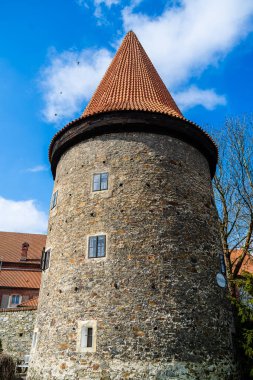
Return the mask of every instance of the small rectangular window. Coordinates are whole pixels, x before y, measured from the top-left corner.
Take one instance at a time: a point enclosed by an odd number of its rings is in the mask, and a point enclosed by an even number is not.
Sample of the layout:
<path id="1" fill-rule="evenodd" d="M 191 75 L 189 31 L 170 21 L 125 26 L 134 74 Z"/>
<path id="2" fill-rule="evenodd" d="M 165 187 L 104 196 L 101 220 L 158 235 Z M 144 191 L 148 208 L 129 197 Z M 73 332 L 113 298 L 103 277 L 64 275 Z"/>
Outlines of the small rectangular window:
<path id="1" fill-rule="evenodd" d="M 35 348 L 37 340 L 37 332 L 35 332 L 33 333 L 32 344 L 32 348 Z"/>
<path id="2" fill-rule="evenodd" d="M 50 262 L 50 257 L 51 251 L 49 248 L 46 252 L 45 250 L 42 251 L 41 266 L 42 271 L 44 271 L 49 268 Z"/>
<path id="3" fill-rule="evenodd" d="M 106 236 L 104 235 L 99 235 L 97 236 L 93 236 L 89 237 L 89 244 L 88 253 L 88 257 L 91 258 L 105 257 L 106 253 Z"/>
<path id="4" fill-rule="evenodd" d="M 50 249 L 45 252 L 46 256 L 45 263 L 45 270 L 49 268 L 50 258 L 50 253 L 51 253 Z"/>
<path id="5" fill-rule="evenodd" d="M 93 191 L 97 191 L 106 190 L 108 189 L 108 173 L 100 173 L 98 174 L 94 174 L 93 177 Z"/>
<path id="6" fill-rule="evenodd" d="M 50 209 L 52 210 L 56 205 L 57 204 L 58 190 L 57 191 L 53 193 L 51 200 L 51 202 Z"/>
<path id="7" fill-rule="evenodd" d="M 83 326 L 81 330 L 81 348 L 83 349 L 87 348 L 92 347 L 93 337 L 93 328 L 91 327 Z"/>
<path id="8" fill-rule="evenodd" d="M 12 295 L 12 304 L 18 304 L 19 302 L 20 296 L 18 295 Z"/>
<path id="9" fill-rule="evenodd" d="M 21 303 L 21 296 L 19 295 L 12 295 L 9 300 L 9 305 L 10 307 L 14 307 Z"/>
<path id="10" fill-rule="evenodd" d="M 38 328 L 35 328 L 33 333 L 32 340 L 31 351 L 33 352 L 35 351 L 38 340 Z"/>
<path id="11" fill-rule="evenodd" d="M 91 320 L 87 321 L 78 321 L 77 338 L 77 352 L 95 352 L 96 350 L 96 343 L 97 325 L 97 321 L 95 320 Z"/>

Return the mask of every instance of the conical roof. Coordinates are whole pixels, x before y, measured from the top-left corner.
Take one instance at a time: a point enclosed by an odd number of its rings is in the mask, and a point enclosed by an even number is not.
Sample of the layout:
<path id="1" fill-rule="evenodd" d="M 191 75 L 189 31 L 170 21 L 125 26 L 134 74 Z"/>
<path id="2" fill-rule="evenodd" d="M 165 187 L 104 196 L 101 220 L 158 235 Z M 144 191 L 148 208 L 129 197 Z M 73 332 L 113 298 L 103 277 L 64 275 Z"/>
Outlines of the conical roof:
<path id="1" fill-rule="evenodd" d="M 136 36 L 131 30 L 125 37 L 111 64 L 106 72 L 104 76 L 82 116 L 85 117 L 105 112 L 127 110 L 132 110 L 156 112 L 173 116 L 183 117 L 179 109 L 163 82 Z"/>
<path id="2" fill-rule="evenodd" d="M 209 164 L 211 176 L 214 176 L 218 156 L 217 147 L 207 133 L 199 126 L 184 118 L 136 36 L 133 32 L 129 32 L 125 37 L 113 60 L 84 112 L 79 118 L 72 121 L 54 135 L 49 150 L 49 157 L 54 178 L 59 160 L 64 152 L 72 146 L 86 139 L 103 134 L 123 132 L 135 132 L 155 133 L 177 137 L 198 148 L 201 153 L 207 158 Z"/>

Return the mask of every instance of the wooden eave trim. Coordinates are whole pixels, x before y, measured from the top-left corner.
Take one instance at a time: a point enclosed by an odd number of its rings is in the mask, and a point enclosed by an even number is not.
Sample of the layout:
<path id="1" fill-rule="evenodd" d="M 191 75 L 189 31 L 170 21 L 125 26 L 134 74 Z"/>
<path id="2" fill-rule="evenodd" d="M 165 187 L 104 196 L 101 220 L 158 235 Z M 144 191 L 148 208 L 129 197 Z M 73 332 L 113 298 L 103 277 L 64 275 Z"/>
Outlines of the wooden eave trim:
<path id="1" fill-rule="evenodd" d="M 0 312 L 4 313 L 7 312 L 14 312 L 29 311 L 37 310 L 37 307 L 18 307 L 20 308 L 16 307 L 18 308 L 0 308 Z"/>
<path id="2" fill-rule="evenodd" d="M 139 111 L 118 111 L 98 115 L 91 117 L 78 119 L 69 124 L 56 134 L 52 140 L 49 150 L 49 156 L 53 178 L 55 178 L 57 165 L 63 153 L 76 144 L 84 140 L 92 138 L 96 136 L 107 134 L 116 133 L 138 132 L 164 135 L 168 135 L 182 140 L 197 148 L 206 158 L 209 164 L 211 178 L 215 173 L 216 166 L 218 159 L 218 150 L 215 144 L 208 134 L 195 124 L 185 119 L 156 113 L 151 113 Z"/>

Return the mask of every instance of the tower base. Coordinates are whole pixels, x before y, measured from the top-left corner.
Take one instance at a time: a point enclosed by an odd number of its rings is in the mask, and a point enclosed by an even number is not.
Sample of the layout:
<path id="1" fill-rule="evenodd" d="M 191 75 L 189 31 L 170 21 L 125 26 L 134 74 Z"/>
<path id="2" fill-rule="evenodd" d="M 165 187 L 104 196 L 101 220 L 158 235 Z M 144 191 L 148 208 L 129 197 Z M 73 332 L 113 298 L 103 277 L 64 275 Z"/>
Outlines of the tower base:
<path id="1" fill-rule="evenodd" d="M 228 360 L 224 359 L 218 362 L 212 362 L 208 359 L 204 362 L 200 363 L 196 362 L 178 362 L 174 360 L 170 362 L 160 361 L 123 361 L 116 359 L 106 362 L 97 363 L 88 356 L 85 359 L 81 357 L 78 361 L 71 357 L 69 361 L 63 360 L 57 360 L 57 365 L 52 361 L 52 368 L 44 367 L 42 360 L 40 368 L 33 368 L 29 371 L 28 380 L 121 380 L 125 379 L 144 380 L 144 379 L 151 380 L 239 380 L 239 376 L 235 364 Z"/>

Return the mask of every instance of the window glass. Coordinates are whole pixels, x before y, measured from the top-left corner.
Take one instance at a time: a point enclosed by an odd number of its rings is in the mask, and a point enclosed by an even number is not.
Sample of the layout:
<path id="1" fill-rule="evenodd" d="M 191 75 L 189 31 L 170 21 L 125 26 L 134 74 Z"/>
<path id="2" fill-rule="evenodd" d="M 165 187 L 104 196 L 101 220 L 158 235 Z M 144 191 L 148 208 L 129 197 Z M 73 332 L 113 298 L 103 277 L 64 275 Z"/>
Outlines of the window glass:
<path id="1" fill-rule="evenodd" d="M 81 348 L 92 347 L 93 339 L 93 328 L 89 327 L 83 326 L 81 330 Z"/>
<path id="2" fill-rule="evenodd" d="M 51 201 L 51 205 L 50 208 L 53 209 L 56 205 L 57 204 L 58 190 L 54 193 L 53 193 Z"/>
<path id="3" fill-rule="evenodd" d="M 107 190 L 108 188 L 108 173 L 101 173 L 101 190 Z"/>
<path id="4" fill-rule="evenodd" d="M 98 235 L 97 251 L 97 256 L 100 257 L 104 257 L 105 255 L 105 236 L 103 235 L 99 236 Z"/>
<path id="5" fill-rule="evenodd" d="M 93 330 L 93 329 L 89 327 L 87 329 L 87 347 L 92 347 Z"/>
<path id="6" fill-rule="evenodd" d="M 45 252 L 43 248 L 41 262 L 41 267 L 42 271 L 44 271 L 49 268 L 50 260 L 50 258 L 51 250 L 49 249 L 46 251 Z"/>
<path id="7" fill-rule="evenodd" d="M 49 268 L 50 258 L 50 250 L 49 250 L 44 253 L 46 254 L 45 261 L 45 270 Z"/>
<path id="8" fill-rule="evenodd" d="M 108 173 L 100 173 L 98 174 L 94 174 L 93 177 L 93 191 L 107 190 L 108 188 Z"/>
<path id="9" fill-rule="evenodd" d="M 89 241 L 88 256 L 89 258 L 104 257 L 105 255 L 106 237 L 105 235 L 100 235 L 96 236 L 93 236 L 89 237 Z"/>
<path id="10" fill-rule="evenodd" d="M 20 296 L 18 295 L 12 295 L 11 303 L 14 304 L 19 304 L 20 302 Z"/>
<path id="11" fill-rule="evenodd" d="M 95 236 L 89 238 L 89 257 L 96 257 L 97 243 L 97 237 Z"/>
<path id="12" fill-rule="evenodd" d="M 93 175 L 93 191 L 99 191 L 100 189 L 100 174 L 97 174 Z"/>

